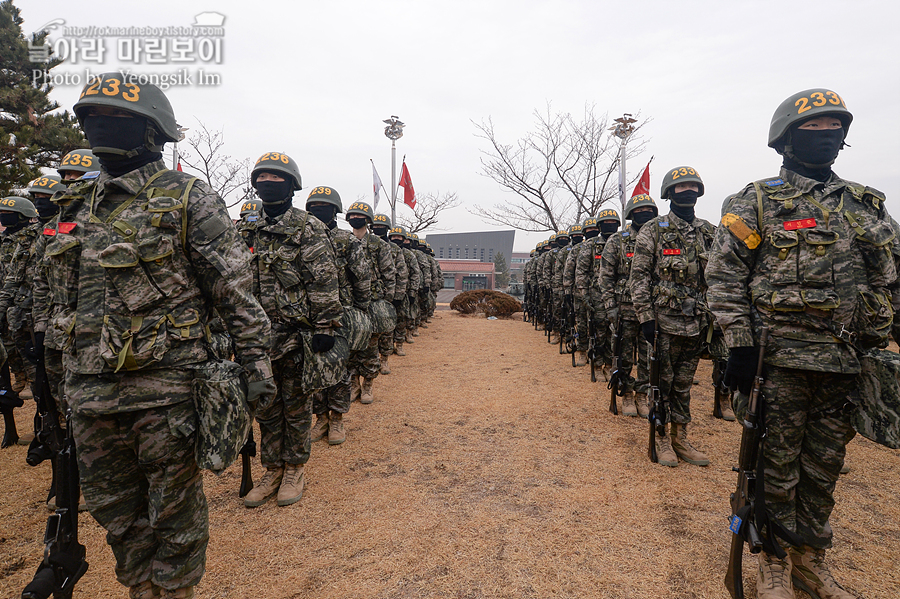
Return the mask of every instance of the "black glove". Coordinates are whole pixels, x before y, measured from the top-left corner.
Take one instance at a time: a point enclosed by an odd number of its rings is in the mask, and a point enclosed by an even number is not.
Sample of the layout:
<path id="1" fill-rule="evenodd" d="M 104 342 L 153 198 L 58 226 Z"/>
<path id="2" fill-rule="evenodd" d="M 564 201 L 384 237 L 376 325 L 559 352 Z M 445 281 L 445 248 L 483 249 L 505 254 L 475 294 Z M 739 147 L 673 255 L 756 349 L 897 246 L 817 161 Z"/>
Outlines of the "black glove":
<path id="1" fill-rule="evenodd" d="M 395 310 L 399 311 L 402 310 L 402 300 L 401 300 L 396 299 L 392 300 L 392 303 L 395 308 Z"/>
<path id="2" fill-rule="evenodd" d="M 313 334 L 311 342 L 311 348 L 316 353 L 322 353 L 330 351 L 333 347 L 335 343 L 334 336 L 323 334 Z"/>
<path id="3" fill-rule="evenodd" d="M 416 295 L 412 294 L 411 293 L 408 297 L 410 304 L 413 305 L 417 303 L 417 299 Z"/>
<path id="4" fill-rule="evenodd" d="M 655 320 L 651 320 L 640 324 L 643 336 L 650 344 L 654 344 L 656 329 L 656 324 Z"/>
<path id="5" fill-rule="evenodd" d="M 45 333 L 41 332 L 36 332 L 34 335 L 34 343 L 32 340 L 28 340 L 25 344 L 23 350 L 23 354 L 26 359 L 33 364 L 36 364 L 43 359 L 44 353 L 44 345 Z"/>
<path id="6" fill-rule="evenodd" d="M 428 287 L 422 287 L 419 292 L 421 297 L 426 298 L 427 298 L 429 290 Z"/>
<path id="7" fill-rule="evenodd" d="M 758 357 L 758 348 L 751 346 L 745 346 L 731 348 L 729 357 L 727 362 L 723 379 L 724 384 L 731 390 L 739 390 L 741 394 L 746 395 L 750 394 L 756 372 Z"/>

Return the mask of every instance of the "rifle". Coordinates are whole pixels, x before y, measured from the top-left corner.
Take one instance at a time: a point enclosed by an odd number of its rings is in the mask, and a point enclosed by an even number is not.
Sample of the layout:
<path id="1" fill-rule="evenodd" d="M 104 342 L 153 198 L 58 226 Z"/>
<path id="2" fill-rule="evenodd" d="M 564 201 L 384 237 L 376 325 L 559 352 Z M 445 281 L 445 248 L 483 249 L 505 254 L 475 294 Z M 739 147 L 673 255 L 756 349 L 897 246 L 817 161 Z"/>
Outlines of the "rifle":
<path id="1" fill-rule="evenodd" d="M 596 328 L 594 325 L 594 317 L 593 312 L 588 306 L 587 310 L 588 334 L 588 343 L 587 356 L 590 363 L 591 382 L 597 382 L 596 375 L 596 366 L 594 361 L 597 355 L 597 349 Z"/>
<path id="2" fill-rule="evenodd" d="M 727 361 L 713 359 L 713 366 L 714 400 L 714 405 L 713 416 L 721 420 L 723 416 L 721 407 L 724 401 L 731 405 L 731 401 L 733 393 L 724 383 L 724 374 Z"/>
<path id="3" fill-rule="evenodd" d="M 22 407 L 24 404 L 23 400 L 12 390 L 10 370 L 7 363 L 4 363 L 0 372 L 0 412 L 2 412 L 5 425 L 4 434 L 0 446 L 0 450 L 17 444 L 19 438 L 13 411 L 17 407 Z"/>
<path id="4" fill-rule="evenodd" d="M 37 360 L 37 383 L 40 394 L 47 398 L 41 429 L 55 456 L 57 510 L 48 518 L 43 541 L 45 545 L 44 557 L 32 580 L 22 592 L 21 599 L 47 599 L 52 594 L 55 599 L 71 599 L 75 585 L 88 569 L 85 546 L 78 542 L 78 504 L 80 495 L 78 469 L 71 420 L 71 409 L 67 414 L 67 429 L 65 435 L 60 427 L 58 410 L 50 392 L 43 356 Z"/>
<path id="5" fill-rule="evenodd" d="M 621 315 L 617 315 L 616 321 L 615 332 L 613 342 L 612 373 L 611 371 L 608 387 L 611 391 L 609 411 L 614 415 L 618 415 L 617 402 L 616 398 L 620 394 L 620 380 L 623 375 L 621 371 L 621 346 L 623 338 L 623 330 L 624 324 Z"/>
<path id="6" fill-rule="evenodd" d="M 241 481 L 239 491 L 239 497 L 243 498 L 249 493 L 253 486 L 251 466 L 251 458 L 256 456 L 257 452 L 256 444 L 254 439 L 252 423 L 247 440 L 240 452 L 242 459 L 242 470 Z"/>
<path id="7" fill-rule="evenodd" d="M 577 344 L 579 337 L 577 327 L 577 316 L 575 306 L 575 299 L 572 294 L 569 304 L 570 309 L 567 321 L 569 334 L 566 341 L 566 351 L 572 355 L 572 366 L 575 367 L 576 359 Z"/>
<path id="8" fill-rule="evenodd" d="M 666 436 L 665 426 L 668 421 L 668 410 L 660 390 L 660 377 L 658 351 L 659 330 L 657 325 L 649 356 L 649 382 L 650 386 L 648 396 L 650 409 L 648 414 L 649 428 L 649 435 L 648 456 L 652 463 L 658 463 L 658 457 L 655 443 L 656 435 Z"/>

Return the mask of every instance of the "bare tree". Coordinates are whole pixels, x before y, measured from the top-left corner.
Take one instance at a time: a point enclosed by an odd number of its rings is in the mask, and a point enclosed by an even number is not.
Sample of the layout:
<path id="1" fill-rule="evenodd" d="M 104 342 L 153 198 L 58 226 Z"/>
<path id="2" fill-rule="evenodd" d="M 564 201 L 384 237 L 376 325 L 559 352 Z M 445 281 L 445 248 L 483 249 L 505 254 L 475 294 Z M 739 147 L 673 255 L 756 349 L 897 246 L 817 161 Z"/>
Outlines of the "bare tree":
<path id="1" fill-rule="evenodd" d="M 602 205 L 617 198 L 618 189 L 619 142 L 607 128 L 607 115 L 596 116 L 594 106 L 586 106 L 582 118 L 578 121 L 569 113 L 552 113 L 549 102 L 544 113 L 535 110 L 535 130 L 527 133 L 513 144 L 505 144 L 498 140 L 491 118 L 479 123 L 473 123 L 478 131 L 477 136 L 488 141 L 491 148 L 482 151 L 482 174 L 496 181 L 501 187 L 518 195 L 517 199 L 488 207 L 476 207 L 470 211 L 487 222 L 504 225 L 527 231 L 555 231 L 597 213 Z M 646 144 L 637 132 L 649 121 L 645 120 L 634 129 L 626 149 L 626 158 L 639 155 Z"/>
<path id="2" fill-rule="evenodd" d="M 185 166 L 197 172 L 223 199 L 230 208 L 252 196 L 254 192 L 250 183 L 251 163 L 249 159 L 238 160 L 224 154 L 224 130 L 211 130 L 203 122 L 198 120 L 198 129 L 185 141 L 188 147 L 187 151 L 179 153 L 181 160 Z"/>
<path id="3" fill-rule="evenodd" d="M 397 216 L 397 224 L 404 227 L 411 233 L 418 233 L 427 229 L 438 230 L 445 230 L 436 226 L 442 212 L 458 207 L 461 202 L 456 192 L 445 192 L 442 197 L 439 191 L 437 194 L 432 193 L 416 194 L 416 205 L 411 216 Z"/>

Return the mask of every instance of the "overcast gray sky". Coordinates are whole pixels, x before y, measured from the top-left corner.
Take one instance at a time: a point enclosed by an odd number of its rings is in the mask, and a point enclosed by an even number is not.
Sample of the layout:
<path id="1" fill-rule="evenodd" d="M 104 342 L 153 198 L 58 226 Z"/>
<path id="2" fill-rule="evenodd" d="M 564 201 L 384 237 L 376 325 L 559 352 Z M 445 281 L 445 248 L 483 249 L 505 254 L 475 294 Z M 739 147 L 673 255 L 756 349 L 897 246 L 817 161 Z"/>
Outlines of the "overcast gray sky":
<path id="1" fill-rule="evenodd" d="M 777 174 L 781 158 L 765 145 L 769 122 L 776 106 L 792 93 L 817 86 L 837 90 L 855 116 L 845 148 L 834 167 L 841 176 L 885 191 L 892 214 L 899 218 L 900 48 L 900 5 L 882 1 L 680 1 L 634 0 L 630 2 L 493 0 L 443 2 L 363 1 L 242 2 L 170 0 L 136 3 L 94 0 L 88 5 L 58 0 L 18 0 L 28 33 L 57 18 L 68 26 L 190 26 L 199 12 L 214 11 L 225 15 L 221 63 L 135 64 L 118 61 L 118 36 L 108 37 L 104 62 L 60 65 L 53 73 L 103 72 L 123 67 L 138 73 L 201 69 L 222 76 L 219 86 L 176 86 L 167 91 L 181 125 L 194 128 L 198 119 L 213 129 L 224 128 L 227 154 L 254 160 L 266 151 L 284 151 L 299 163 L 305 188 L 327 184 L 340 191 L 346 206 L 364 193 L 371 202 L 371 157 L 389 188 L 391 142 L 384 136 L 382 120 L 396 114 L 408 125 L 398 145 L 398 160 L 404 153 L 418 193 L 457 192 L 464 205 L 445 214 L 440 226 L 453 232 L 497 229 L 467 212 L 465 207 L 513 199 L 480 172 L 480 150 L 487 148 L 471 124 L 491 116 L 500 139 L 512 143 L 533 127 L 533 111 L 551 102 L 554 110 L 580 115 L 586 103 L 614 118 L 628 111 L 653 119 L 642 131 L 648 143 L 644 154 L 628 162 L 629 177 L 637 176 L 652 154 L 651 193 L 657 198 L 662 175 L 671 167 L 688 164 L 700 171 L 707 189 L 696 212 L 716 224 L 722 200 L 753 180 Z M 51 97 L 70 109 L 82 87 L 60 85 Z M 516 234 L 516 251 L 527 251 L 550 233 Z M 307 192 L 300 191 L 294 201 L 302 208 Z M 80 41 L 91 35 L 67 36 Z"/>

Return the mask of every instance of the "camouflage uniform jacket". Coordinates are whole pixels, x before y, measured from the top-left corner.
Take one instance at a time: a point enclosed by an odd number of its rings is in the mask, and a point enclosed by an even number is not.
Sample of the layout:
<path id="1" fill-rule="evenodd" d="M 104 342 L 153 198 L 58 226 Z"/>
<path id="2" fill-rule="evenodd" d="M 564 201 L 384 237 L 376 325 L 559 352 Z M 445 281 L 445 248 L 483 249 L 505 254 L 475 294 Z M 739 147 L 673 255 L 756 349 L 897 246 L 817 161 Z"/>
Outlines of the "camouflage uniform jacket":
<path id="1" fill-rule="evenodd" d="M 523 269 L 523 280 L 527 288 L 534 286 L 534 271 L 536 260 L 535 258 L 531 258 L 525 265 Z"/>
<path id="2" fill-rule="evenodd" d="M 432 279 L 431 291 L 436 294 L 443 288 L 443 274 L 438 262 L 434 257 L 428 256 L 430 263 L 431 263 Z"/>
<path id="3" fill-rule="evenodd" d="M 407 288 L 409 284 L 409 271 L 402 248 L 392 242 L 386 241 L 391 252 L 395 267 L 395 290 L 393 298 L 394 301 L 400 301 L 404 300 L 407 294 Z"/>
<path id="4" fill-rule="evenodd" d="M 577 261 L 577 257 L 584 245 L 583 241 L 569 247 L 569 251 L 565 259 L 562 277 L 562 287 L 566 295 L 575 295 L 575 273 Z"/>
<path id="5" fill-rule="evenodd" d="M 572 250 L 573 246 L 567 245 L 562 248 L 554 255 L 555 259 L 552 266 L 551 283 L 551 287 L 555 295 L 561 296 L 565 294 L 566 290 L 563 285 L 563 277 L 566 260 Z"/>
<path id="6" fill-rule="evenodd" d="M 422 250 L 412 250 L 413 254 L 416 258 L 419 266 L 421 275 L 420 288 L 421 289 L 425 288 L 430 289 L 432 282 L 432 269 L 427 255 Z"/>
<path id="7" fill-rule="evenodd" d="M 866 348 L 886 343 L 894 314 L 900 307 L 900 295 L 897 291 L 898 234 L 884 204 L 884 195 L 876 190 L 833 176 L 824 184 L 782 168 L 779 177 L 751 183 L 732 199 L 715 237 L 707 273 L 709 303 L 723 329 L 728 347 L 751 346 L 757 343 L 760 329 L 765 325 L 770 331 L 765 362 L 780 367 L 835 373 L 858 373 L 860 366 L 855 352 L 846 340 Z"/>
<path id="8" fill-rule="evenodd" d="M 332 242 L 337 267 L 339 294 L 342 306 L 352 306 L 364 312 L 368 310 L 371 299 L 371 287 L 372 271 L 367 257 L 361 243 L 351 232 L 335 227 L 328 230 L 328 234 Z"/>
<path id="9" fill-rule="evenodd" d="M 396 277 L 396 270 L 389 243 L 370 233 L 366 233 L 365 237 L 360 241 L 368 258 L 373 274 L 371 288 L 373 300 L 385 299 L 391 301 L 395 295 Z"/>
<path id="10" fill-rule="evenodd" d="M 308 212 L 292 206 L 283 214 L 273 218 L 261 212 L 257 221 L 251 221 L 252 215 L 246 216 L 237 227 L 252 251 L 253 292 L 272 322 L 272 344 L 270 354 L 273 361 L 303 346 L 297 331 L 302 330 L 322 334 L 332 334 L 343 313 L 339 292 L 339 282 L 334 250 L 326 226 Z"/>
<path id="11" fill-rule="evenodd" d="M 0 313 L 7 314 L 10 307 L 15 307 L 14 313 L 20 315 L 11 317 L 9 324 L 11 329 L 27 328 L 31 330 L 32 288 L 36 267 L 41 255 L 35 255 L 36 240 L 43 229 L 43 224 L 39 222 L 26 227 L 15 234 L 17 243 L 11 255 L 0 293 Z"/>
<path id="12" fill-rule="evenodd" d="M 35 297 L 54 306 L 35 306 L 35 330 L 56 329 L 68 338 L 63 355 L 64 366 L 70 372 L 89 375 L 129 371 L 182 368 L 207 361 L 206 326 L 215 307 L 227 325 L 237 355 L 252 382 L 273 376 L 266 351 L 270 340 L 270 322 L 252 294 L 248 252 L 235 231 L 222 200 L 205 184 L 181 172 L 166 170 L 162 159 L 115 178 L 105 172 L 56 193 L 54 200 L 62 207 L 54 227 L 44 226 L 43 235 L 47 237 L 43 267 L 36 269 Z M 177 401 L 156 393 L 150 401 L 98 396 L 90 402 L 94 413 L 108 413 L 155 408 Z"/>
<path id="13" fill-rule="evenodd" d="M 631 272 L 638 230 L 630 223 L 625 229 L 614 234 L 608 239 L 603 248 L 600 272 L 600 283 L 601 297 L 607 312 L 611 314 L 618 310 L 620 317 L 629 320 L 637 320 L 628 283 Z"/>
<path id="14" fill-rule="evenodd" d="M 539 277 L 540 285 L 546 292 L 552 292 L 553 272 L 553 268 L 556 262 L 557 253 L 559 252 L 559 248 L 552 248 L 546 253 L 540 268 L 540 273 Z"/>
<path id="15" fill-rule="evenodd" d="M 409 273 L 406 291 L 407 295 L 417 295 L 420 288 L 421 288 L 423 279 L 421 270 L 417 259 L 414 254 L 413 250 L 403 247 L 402 252 Z"/>
<path id="16" fill-rule="evenodd" d="M 629 284 L 636 314 L 640 323 L 655 319 L 660 330 L 668 334 L 691 337 L 704 333 L 712 320 L 706 300 L 706 286 L 704 275 L 708 252 L 715 234 L 715 227 L 705 220 L 696 217 L 690 224 L 672 213 L 664 216 L 659 216 L 643 225 L 637 237 Z"/>
<path id="17" fill-rule="evenodd" d="M 0 235 L 0 280 L 4 280 L 13 254 L 17 244 L 16 233 L 11 232 L 8 230 L 4 230 Z"/>
<path id="18" fill-rule="evenodd" d="M 605 314 L 605 308 L 600 289 L 600 282 L 599 278 L 602 261 L 602 252 L 606 242 L 602 234 L 590 239 L 586 239 L 580 246 L 576 257 L 575 280 L 576 294 L 589 303 L 593 311 Z"/>

